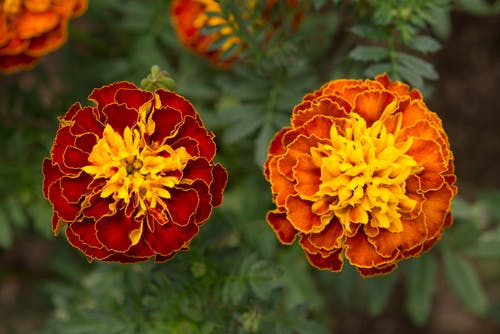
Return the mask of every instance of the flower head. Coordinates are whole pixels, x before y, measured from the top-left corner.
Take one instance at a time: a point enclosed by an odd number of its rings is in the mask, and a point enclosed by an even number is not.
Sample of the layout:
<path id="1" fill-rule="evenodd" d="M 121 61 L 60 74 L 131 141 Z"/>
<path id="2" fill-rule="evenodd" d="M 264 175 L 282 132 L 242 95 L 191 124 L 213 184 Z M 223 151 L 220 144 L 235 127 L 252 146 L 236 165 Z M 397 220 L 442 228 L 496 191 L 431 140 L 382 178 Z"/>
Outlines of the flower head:
<path id="1" fill-rule="evenodd" d="M 30 68 L 35 64 L 38 58 L 58 48 L 65 42 L 67 33 L 67 26 L 70 19 L 83 13 L 87 7 L 87 0 L 0 0 L 0 71 L 8 73 Z"/>
<path id="2" fill-rule="evenodd" d="M 227 181 L 227 173 L 221 165 L 213 162 L 216 149 L 212 133 L 207 131 L 192 105 L 187 100 L 173 92 L 159 89 L 153 93 L 141 90 L 129 82 L 119 82 L 93 90 L 89 98 L 96 105 L 83 107 L 76 102 L 60 120 L 60 125 L 51 150 L 51 156 L 43 161 L 43 193 L 53 206 L 52 228 L 56 236 L 66 226 L 66 235 L 69 242 L 92 259 L 107 261 L 132 262 L 142 261 L 152 257 L 157 261 L 163 261 L 173 256 L 178 251 L 187 248 L 191 240 L 198 232 L 200 227 L 210 216 L 212 208 L 221 204 L 223 191 Z"/>
<path id="3" fill-rule="evenodd" d="M 364 276 L 391 272 L 400 260 L 416 256 L 429 249 L 441 236 L 444 228 L 452 223 L 450 209 L 451 201 L 456 193 L 453 156 L 439 117 L 427 108 L 418 90 L 410 90 L 408 86 L 399 82 L 391 82 L 386 74 L 372 80 L 335 80 L 327 83 L 319 90 L 309 94 L 294 108 L 290 126 L 282 129 L 271 142 L 264 172 L 270 183 L 276 208 L 268 213 L 267 220 L 283 244 L 291 244 L 297 237 L 310 263 L 317 268 L 340 272 L 344 257 Z"/>
<path id="4" fill-rule="evenodd" d="M 172 0 L 171 13 L 172 21 L 178 37 L 182 44 L 197 54 L 208 59 L 215 65 L 219 67 L 226 68 L 230 66 L 244 46 L 239 38 L 233 34 L 233 26 L 237 24 L 234 19 L 229 22 L 223 17 L 216 14 L 221 14 L 222 10 L 219 3 L 214 0 Z M 251 14 L 257 7 L 257 1 L 253 0 L 242 1 L 247 8 L 243 13 L 243 19 L 249 18 Z M 277 0 L 266 0 L 266 4 L 264 9 L 262 15 L 265 20 L 269 19 L 271 9 L 275 6 Z M 227 59 L 221 56 L 230 49 L 235 49 L 235 52 Z M 211 33 L 204 32 L 203 29 L 212 27 L 220 28 Z M 287 0 L 287 4 L 292 7 L 297 6 L 297 0 Z M 220 39 L 222 43 L 216 47 L 211 44 Z M 295 25 L 299 22 L 301 17 L 297 14 L 295 17 Z"/>

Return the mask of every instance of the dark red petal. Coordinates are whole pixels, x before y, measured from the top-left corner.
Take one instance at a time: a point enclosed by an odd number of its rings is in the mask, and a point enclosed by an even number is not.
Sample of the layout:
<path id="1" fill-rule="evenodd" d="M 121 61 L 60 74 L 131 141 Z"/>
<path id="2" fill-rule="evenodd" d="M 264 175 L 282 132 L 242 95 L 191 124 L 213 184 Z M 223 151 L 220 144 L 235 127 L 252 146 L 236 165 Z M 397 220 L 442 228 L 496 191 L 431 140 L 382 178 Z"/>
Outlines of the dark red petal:
<path id="1" fill-rule="evenodd" d="M 194 157 L 195 157 L 199 156 L 200 152 L 198 147 L 198 143 L 195 139 L 186 137 L 185 137 L 176 141 L 170 146 L 175 149 L 182 147 L 184 147 L 189 154 Z"/>
<path id="2" fill-rule="evenodd" d="M 203 126 L 200 121 L 193 117 L 189 116 L 184 119 L 184 122 L 180 128 L 175 138 L 179 138 L 180 139 L 186 137 L 194 139 L 198 143 L 198 147 L 200 156 L 206 157 L 208 160 L 212 160 L 215 154 L 216 146 L 213 140 L 214 135 L 206 130 Z"/>
<path id="3" fill-rule="evenodd" d="M 185 226 L 179 226 L 175 224 L 170 223 L 163 225 L 156 224 L 154 233 L 144 228 L 145 238 L 146 242 L 150 245 L 153 251 L 158 254 L 167 257 L 178 251 L 188 245 L 189 241 L 198 233 L 198 226 L 195 224 L 189 224 Z"/>
<path id="4" fill-rule="evenodd" d="M 75 140 L 74 136 L 69 132 L 69 127 L 64 127 L 59 129 L 54 140 L 51 152 L 52 162 L 54 164 L 58 164 L 60 169 L 62 173 L 69 174 L 76 174 L 75 171 L 67 167 L 63 163 L 63 159 L 64 153 L 67 147 L 74 144 Z"/>
<path id="5" fill-rule="evenodd" d="M 115 215 L 103 217 L 96 222 L 97 237 L 99 240 L 107 249 L 118 252 L 126 252 L 133 245 L 130 236 L 131 232 L 138 229 L 142 223 L 134 220 L 133 217 L 128 217 L 121 211 L 117 211 Z"/>
<path id="6" fill-rule="evenodd" d="M 200 180 L 198 180 L 188 187 L 194 188 L 197 193 L 199 198 L 199 204 L 197 208 L 195 213 L 194 222 L 199 225 L 205 222 L 209 217 L 212 212 L 213 207 L 211 203 L 212 201 L 212 197 L 209 191 L 208 185 Z"/>
<path id="7" fill-rule="evenodd" d="M 185 189 L 175 188 L 170 190 L 171 198 L 165 201 L 171 218 L 173 223 L 180 226 L 186 226 L 191 222 L 191 218 L 197 210 L 199 205 L 199 197 L 197 193 L 194 189 Z"/>
<path id="8" fill-rule="evenodd" d="M 172 136 L 182 123 L 182 117 L 181 112 L 177 110 L 170 107 L 166 107 L 161 109 L 155 109 L 152 114 L 152 119 L 155 123 L 155 128 L 154 133 L 150 136 L 150 140 L 157 143 L 162 144 L 166 137 Z"/>
<path id="9" fill-rule="evenodd" d="M 183 116 L 191 116 L 198 117 L 191 103 L 186 99 L 179 95 L 174 92 L 161 89 L 159 89 L 154 92 L 158 95 L 162 107 L 167 107 L 165 106 L 171 107 L 181 112 Z"/>
<path id="10" fill-rule="evenodd" d="M 80 207 L 81 206 L 69 203 L 67 199 L 62 195 L 61 181 L 59 179 L 51 185 L 48 189 L 48 200 L 52 203 L 54 210 L 61 219 L 70 222 L 75 220 L 80 214 Z"/>
<path id="11" fill-rule="evenodd" d="M 72 120 L 82 108 L 81 104 L 78 102 L 76 102 L 70 107 L 66 113 L 60 120 Z"/>
<path id="12" fill-rule="evenodd" d="M 66 235 L 67 239 L 70 244 L 84 253 L 90 260 L 93 259 L 104 260 L 113 253 L 105 249 L 104 247 L 100 248 L 94 248 L 87 245 L 81 241 L 77 235 L 73 233 L 72 229 L 66 228 Z"/>
<path id="13" fill-rule="evenodd" d="M 89 96 L 89 100 L 94 101 L 101 111 L 103 107 L 115 101 L 115 95 L 118 90 L 123 88 L 138 89 L 135 85 L 129 82 L 122 82 L 118 82 L 107 85 L 100 88 L 95 88 Z"/>
<path id="14" fill-rule="evenodd" d="M 115 98 L 116 103 L 121 104 L 126 104 L 127 107 L 133 109 L 138 110 L 140 107 L 153 99 L 153 94 L 150 92 L 135 88 L 134 89 L 124 88 L 116 91 Z"/>
<path id="15" fill-rule="evenodd" d="M 194 158 L 196 159 L 189 160 L 187 164 L 183 170 L 183 174 L 182 178 L 192 180 L 203 180 L 207 185 L 211 184 L 214 177 L 212 173 L 213 166 L 211 166 L 209 161 L 205 158 Z"/>
<path id="16" fill-rule="evenodd" d="M 87 133 L 93 133 L 100 137 L 104 128 L 103 124 L 99 118 L 99 111 L 95 108 L 89 107 L 85 107 L 78 111 L 72 119 L 74 123 L 71 127 L 71 132 L 74 136 Z"/>
<path id="17" fill-rule="evenodd" d="M 89 186 L 93 179 L 91 176 L 85 173 L 81 173 L 78 177 L 62 177 L 61 179 L 62 195 L 67 198 L 70 203 L 78 203 L 82 197 L 90 193 Z"/>
<path id="18" fill-rule="evenodd" d="M 97 137 L 95 134 L 91 133 L 87 133 L 76 137 L 75 142 L 75 147 L 79 149 L 84 152 L 90 153 L 97 142 Z"/>
<path id="19" fill-rule="evenodd" d="M 173 252 L 171 254 L 167 256 L 157 255 L 156 254 L 154 262 L 156 263 L 160 263 L 165 262 L 173 258 L 176 254 L 177 253 Z"/>
<path id="20" fill-rule="evenodd" d="M 132 128 L 137 123 L 139 116 L 138 111 L 133 109 L 128 108 L 126 105 L 110 104 L 103 108 L 103 113 L 106 119 L 106 123 L 110 125 L 115 131 L 122 135 L 125 128 L 127 127 Z"/>
<path id="21" fill-rule="evenodd" d="M 89 156 L 89 152 L 84 152 L 72 146 L 69 146 L 64 153 L 63 158 L 63 165 L 69 168 L 74 169 L 80 169 L 85 166 L 89 165 L 88 156 Z"/>
<path id="22" fill-rule="evenodd" d="M 145 261 L 149 259 L 149 257 L 141 257 L 129 256 L 122 253 L 115 253 L 104 259 L 104 261 L 109 262 L 118 262 L 126 264 L 136 263 Z"/>
<path id="23" fill-rule="evenodd" d="M 81 241 L 83 243 L 88 246 L 95 248 L 102 248 L 103 246 L 101 242 L 97 239 L 95 227 L 95 221 L 91 219 L 84 219 L 81 221 L 73 222 L 68 225 L 68 229 L 71 229 L 72 233 L 77 236 Z"/>
<path id="24" fill-rule="evenodd" d="M 219 206 L 222 202 L 223 198 L 223 193 L 228 181 L 228 173 L 222 165 L 218 164 L 214 166 L 212 171 L 213 175 L 213 180 L 210 186 L 210 193 L 212 196 L 212 200 L 211 204 L 215 207 Z"/>
<path id="25" fill-rule="evenodd" d="M 132 246 L 124 255 L 140 258 L 148 258 L 154 255 L 155 254 L 149 245 L 148 245 L 143 236 L 136 245 Z"/>
<path id="26" fill-rule="evenodd" d="M 115 201 L 110 197 L 106 198 L 101 198 L 99 193 L 97 193 L 89 198 L 89 206 L 82 209 L 82 214 L 87 217 L 91 217 L 97 220 L 104 216 L 109 215 L 113 212 L 109 209 L 109 205 Z"/>
<path id="27" fill-rule="evenodd" d="M 397 266 L 397 264 L 393 263 L 380 267 L 366 268 L 362 268 L 358 267 L 356 268 L 360 274 L 364 277 L 368 277 L 376 275 L 385 274 L 387 274 L 393 271 Z"/>
<path id="28" fill-rule="evenodd" d="M 61 178 L 64 174 L 62 174 L 57 165 L 52 164 L 52 160 L 46 157 L 43 161 L 42 165 L 43 181 L 43 189 L 44 197 L 48 199 L 48 188 L 57 180 Z"/>

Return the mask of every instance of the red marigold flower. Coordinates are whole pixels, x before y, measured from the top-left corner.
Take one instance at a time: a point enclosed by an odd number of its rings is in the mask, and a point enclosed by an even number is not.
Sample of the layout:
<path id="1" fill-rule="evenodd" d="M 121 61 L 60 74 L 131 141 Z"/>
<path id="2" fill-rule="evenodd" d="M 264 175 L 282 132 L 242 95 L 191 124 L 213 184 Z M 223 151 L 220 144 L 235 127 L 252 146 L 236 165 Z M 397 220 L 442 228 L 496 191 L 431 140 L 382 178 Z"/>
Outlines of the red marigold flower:
<path id="1" fill-rule="evenodd" d="M 283 244 L 292 244 L 296 236 L 310 263 L 317 268 L 338 271 L 342 269 L 344 255 L 364 277 L 392 271 L 400 260 L 417 256 L 428 249 L 441 237 L 444 228 L 452 223 L 450 209 L 451 201 L 456 193 L 453 157 L 447 136 L 437 115 L 428 109 L 419 91 L 399 82 L 391 82 L 386 74 L 371 80 L 335 80 L 327 83 L 319 90 L 309 94 L 294 108 L 290 126 L 279 131 L 271 142 L 264 171 L 271 188 L 276 209 L 268 212 L 267 220 Z"/>
<path id="2" fill-rule="evenodd" d="M 56 236 L 66 224 L 67 241 L 87 255 L 89 260 L 96 259 L 105 261 L 136 262 L 146 260 L 154 256 L 155 261 L 164 261 L 175 255 L 177 251 L 188 248 L 190 241 L 198 232 L 200 227 L 209 217 L 213 208 L 221 204 L 223 191 L 227 182 L 227 173 L 221 165 L 213 162 L 216 149 L 212 133 L 207 131 L 190 102 L 173 92 L 159 89 L 153 93 L 139 89 L 131 83 L 119 82 L 93 90 L 88 99 L 96 105 L 83 107 L 76 102 L 61 119 L 51 152 L 51 157 L 43 160 L 43 193 L 53 206 L 52 228 Z"/>
<path id="3" fill-rule="evenodd" d="M 228 68 L 237 57 L 238 51 L 242 48 L 240 39 L 236 36 L 232 36 L 232 29 L 226 20 L 221 17 L 208 15 L 209 12 L 214 13 L 221 13 L 221 8 L 218 2 L 213 0 L 172 0 L 171 11 L 172 23 L 181 42 L 184 45 L 195 53 L 207 59 L 217 66 L 223 68 Z M 234 47 L 238 48 L 234 56 L 227 59 L 221 59 L 222 53 Z M 276 0 L 268 0 L 263 17 L 267 18 L 270 11 L 276 3 Z M 223 28 L 213 33 L 201 33 L 202 28 L 224 26 Z M 221 37 L 226 39 L 222 45 L 216 49 L 211 49 L 210 45 Z M 256 1 L 250 0 L 245 2 L 250 9 L 255 8 Z M 301 14 L 296 14 L 294 24 L 298 25 L 301 19 Z M 297 5 L 297 0 L 288 0 L 288 4 L 293 7 Z"/>
<path id="4" fill-rule="evenodd" d="M 79 15 L 86 11 L 87 5 L 87 0 L 2 0 L 0 4 L 0 71 L 8 73 L 31 68 L 40 57 L 58 48 L 65 42 L 67 34 L 67 26 L 70 19 Z"/>

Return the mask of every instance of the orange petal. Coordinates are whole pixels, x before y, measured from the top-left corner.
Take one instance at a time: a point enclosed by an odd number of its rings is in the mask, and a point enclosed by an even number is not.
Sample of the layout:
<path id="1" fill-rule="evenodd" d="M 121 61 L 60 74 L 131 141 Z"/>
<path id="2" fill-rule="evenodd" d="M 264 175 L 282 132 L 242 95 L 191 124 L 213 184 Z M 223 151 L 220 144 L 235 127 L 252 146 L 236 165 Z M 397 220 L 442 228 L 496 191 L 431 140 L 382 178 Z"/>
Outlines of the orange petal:
<path id="1" fill-rule="evenodd" d="M 333 272 L 337 272 L 341 270 L 343 265 L 342 249 L 340 248 L 328 254 L 325 258 L 321 253 L 313 254 L 306 252 L 305 253 L 310 264 L 316 268 L 323 270 L 328 270 Z"/>
<path id="2" fill-rule="evenodd" d="M 426 200 L 423 205 L 423 213 L 425 216 L 430 239 L 434 238 L 441 233 L 445 223 L 445 221 L 450 211 L 452 198 L 454 194 L 451 187 L 445 183 L 438 191 L 430 191 L 425 193 Z"/>
<path id="3" fill-rule="evenodd" d="M 413 144 L 407 152 L 407 154 L 413 157 L 417 163 L 423 166 L 424 170 L 418 174 L 421 184 L 421 190 L 434 190 L 439 189 L 444 182 L 444 178 L 441 174 L 447 170 L 447 166 L 448 158 L 444 157 L 439 144 L 432 140 L 417 138 L 413 138 Z"/>
<path id="4" fill-rule="evenodd" d="M 56 13 L 52 12 L 34 13 L 36 12 L 23 11 L 18 18 L 17 29 L 20 38 L 25 39 L 30 39 L 34 37 L 39 36 L 44 33 L 48 32 L 56 28 L 60 21 L 59 17 Z"/>
<path id="5" fill-rule="evenodd" d="M 316 215 L 311 211 L 311 207 L 312 203 L 308 201 L 303 200 L 297 195 L 291 195 L 287 197 L 285 207 L 287 212 L 287 216 L 292 226 L 300 232 L 309 233 L 320 227 L 322 223 L 320 217 Z"/>
<path id="6" fill-rule="evenodd" d="M 303 154 L 298 156 L 297 163 L 293 168 L 293 176 L 296 181 L 295 190 L 299 193 L 305 196 L 314 196 L 319 189 L 321 182 L 321 171 L 319 167 L 314 164 L 310 155 L 308 154 Z"/>
<path id="7" fill-rule="evenodd" d="M 341 243 L 344 232 L 343 227 L 337 219 L 334 219 L 321 231 L 317 233 L 312 233 L 307 236 L 311 244 L 318 248 L 330 251 L 343 247 Z"/>
<path id="8" fill-rule="evenodd" d="M 384 257 L 388 254 L 379 254 L 376 249 L 368 240 L 362 229 L 359 229 L 357 234 L 352 237 L 347 239 L 345 243 L 346 247 L 345 255 L 353 266 L 361 268 L 371 268 L 386 265 L 394 261 L 398 257 L 399 253 L 396 248 L 388 257 Z"/>
<path id="9" fill-rule="evenodd" d="M 366 91 L 361 93 L 356 96 L 355 101 L 355 106 L 353 112 L 355 112 L 362 116 L 366 121 L 368 126 L 380 118 L 386 107 L 395 99 L 394 95 L 386 91 L 382 91 Z"/>

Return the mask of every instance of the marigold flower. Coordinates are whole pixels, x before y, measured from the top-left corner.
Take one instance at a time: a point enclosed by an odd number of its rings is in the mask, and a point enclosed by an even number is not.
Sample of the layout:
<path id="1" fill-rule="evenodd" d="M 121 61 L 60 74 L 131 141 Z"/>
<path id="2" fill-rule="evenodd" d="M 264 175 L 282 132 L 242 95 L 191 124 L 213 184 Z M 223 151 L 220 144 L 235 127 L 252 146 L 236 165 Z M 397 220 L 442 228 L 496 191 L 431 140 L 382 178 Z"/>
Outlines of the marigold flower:
<path id="1" fill-rule="evenodd" d="M 67 34 L 67 26 L 70 19 L 79 15 L 86 11 L 87 5 L 87 0 L 0 0 L 0 71 L 8 73 L 31 68 L 40 57 L 58 48 L 65 42 Z"/>
<path id="2" fill-rule="evenodd" d="M 214 15 L 210 15 L 207 13 L 221 13 L 221 8 L 218 2 L 213 0 L 173 0 L 171 6 L 171 14 L 172 22 L 178 37 L 182 44 L 195 53 L 207 59 L 217 66 L 223 68 L 229 67 L 236 58 L 239 51 L 243 47 L 239 38 L 232 35 L 233 31 L 230 24 L 222 17 Z M 264 18 L 268 18 L 270 11 L 276 3 L 276 0 L 267 0 L 266 7 L 263 14 Z M 225 26 L 215 32 L 211 33 L 203 33 L 201 29 L 209 27 L 216 27 L 218 26 Z M 233 56 L 227 59 L 222 59 L 221 56 L 231 48 L 237 48 Z M 212 43 L 220 38 L 224 38 L 222 45 L 215 49 L 211 48 Z M 245 2 L 249 9 L 253 10 L 256 5 L 256 0 L 249 0 Z M 293 7 L 297 5 L 297 0 L 288 0 L 288 5 Z M 300 21 L 301 17 L 298 13 L 295 18 L 296 26 Z"/>
<path id="3" fill-rule="evenodd" d="M 227 173 L 221 165 L 213 162 L 216 149 L 212 133 L 207 131 L 190 102 L 173 92 L 159 89 L 153 93 L 139 89 L 131 83 L 119 82 L 93 90 L 88 99 L 96 105 L 83 107 L 76 102 L 60 120 L 60 125 L 53 143 L 50 157 L 43 160 L 43 193 L 53 206 L 52 228 L 56 236 L 66 224 L 67 241 L 87 255 L 89 260 L 96 259 L 105 261 L 136 262 L 154 257 L 156 261 L 164 261 L 175 255 L 177 251 L 188 248 L 190 241 L 198 232 L 200 227 L 209 217 L 213 208 L 221 204 L 223 191 L 227 182 Z"/>
<path id="4" fill-rule="evenodd" d="M 417 256 L 428 249 L 441 237 L 444 228 L 452 223 L 450 209 L 451 201 L 456 193 L 453 159 L 447 136 L 437 115 L 428 109 L 419 91 L 399 82 L 391 82 L 386 74 L 372 80 L 335 80 L 327 83 L 319 90 L 309 94 L 294 108 L 290 126 L 279 131 L 271 142 L 264 170 L 265 176 L 270 183 L 276 209 L 267 213 L 267 220 L 282 244 L 292 244 L 296 236 L 310 263 L 317 268 L 338 271 L 342 269 L 344 255 L 364 277 L 392 271 L 400 260 Z"/>

